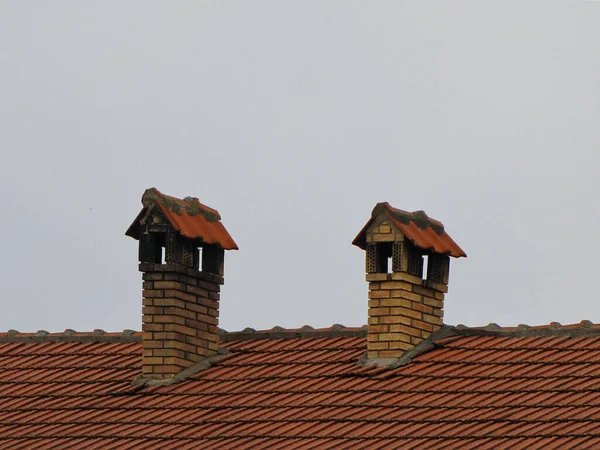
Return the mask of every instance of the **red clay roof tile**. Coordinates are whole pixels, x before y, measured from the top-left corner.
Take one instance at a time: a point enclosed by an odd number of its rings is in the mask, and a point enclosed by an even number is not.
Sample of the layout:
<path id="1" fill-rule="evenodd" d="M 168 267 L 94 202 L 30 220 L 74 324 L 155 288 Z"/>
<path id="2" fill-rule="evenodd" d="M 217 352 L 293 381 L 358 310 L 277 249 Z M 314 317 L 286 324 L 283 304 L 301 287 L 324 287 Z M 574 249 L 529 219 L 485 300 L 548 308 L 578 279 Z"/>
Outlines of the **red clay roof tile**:
<path id="1" fill-rule="evenodd" d="M 203 204 L 197 198 L 187 197 L 183 200 L 163 194 L 155 188 L 147 189 L 142 198 L 143 209 L 127 231 L 125 235 L 139 239 L 140 220 L 156 205 L 167 218 L 172 225 L 182 236 L 192 239 L 198 239 L 205 243 L 216 245 L 227 250 L 237 250 L 238 247 L 221 222 L 218 211 Z"/>
<path id="2" fill-rule="evenodd" d="M 61 342 L 65 334 L 48 334 L 43 342 L 2 342 L 7 337 L 0 334 L 0 362 L 10 363 L 0 365 L 0 447 L 83 448 L 316 448 L 438 448 L 442 442 L 444 448 L 592 448 L 600 445 L 600 341 L 599 337 L 468 335 L 439 340 L 435 350 L 416 356 L 409 365 L 391 369 L 361 367 L 356 361 L 365 349 L 365 336 L 267 339 L 258 331 L 255 340 L 222 341 L 231 353 L 215 366 L 178 385 L 133 388 L 130 383 L 139 371 L 141 350 L 138 334 L 126 338 L 138 340 L 119 342 L 119 334 L 107 334 L 98 342 Z M 80 333 L 81 340 L 90 334 Z"/>
<path id="3" fill-rule="evenodd" d="M 442 223 L 427 216 L 424 211 L 409 212 L 392 207 L 386 202 L 377 204 L 373 210 L 371 218 L 356 237 L 352 244 L 364 249 L 366 248 L 366 233 L 368 228 L 374 220 L 381 216 L 387 218 L 409 240 L 416 246 L 424 250 L 439 254 L 449 255 L 455 257 L 467 257 L 466 253 L 454 242 L 446 232 Z"/>

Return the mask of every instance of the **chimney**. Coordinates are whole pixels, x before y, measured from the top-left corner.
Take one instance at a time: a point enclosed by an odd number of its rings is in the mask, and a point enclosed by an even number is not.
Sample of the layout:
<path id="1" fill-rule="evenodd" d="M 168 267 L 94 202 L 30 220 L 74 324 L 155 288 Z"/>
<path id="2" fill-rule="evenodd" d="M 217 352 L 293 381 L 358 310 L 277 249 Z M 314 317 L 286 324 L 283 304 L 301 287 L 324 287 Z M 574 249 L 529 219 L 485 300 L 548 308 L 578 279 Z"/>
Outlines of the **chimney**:
<path id="1" fill-rule="evenodd" d="M 367 360 L 376 360 L 381 366 L 391 363 L 427 338 L 443 325 L 443 303 L 448 284 L 449 266 L 449 257 L 467 257 L 464 252 L 445 231 L 442 223 L 428 217 L 424 211 L 408 212 L 394 208 L 386 202 L 377 204 L 372 213 L 371 218 L 352 243 L 366 251 L 366 279 L 369 283 L 369 304 Z M 426 278 L 424 278 L 424 258 L 427 262 Z M 389 263 L 391 257 L 391 272 Z"/>
<path id="2" fill-rule="evenodd" d="M 224 250 L 239 249 L 221 222 L 217 211 L 204 205 L 196 198 L 187 197 L 182 200 L 162 194 L 155 187 L 145 191 L 142 197 L 143 208 L 125 234 L 139 241 L 139 269 L 143 274 L 143 344 L 142 377 L 156 379 L 172 377 L 203 358 L 215 355 L 218 351 L 218 312 L 220 296 L 220 287 L 223 283 Z"/>

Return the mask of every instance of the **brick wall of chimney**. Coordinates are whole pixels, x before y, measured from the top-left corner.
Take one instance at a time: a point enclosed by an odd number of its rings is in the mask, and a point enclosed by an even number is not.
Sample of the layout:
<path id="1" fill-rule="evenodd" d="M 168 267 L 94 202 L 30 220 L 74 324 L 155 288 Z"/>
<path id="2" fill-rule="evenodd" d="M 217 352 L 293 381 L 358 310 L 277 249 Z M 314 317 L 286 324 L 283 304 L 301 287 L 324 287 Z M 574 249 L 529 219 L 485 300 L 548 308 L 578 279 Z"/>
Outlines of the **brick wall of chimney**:
<path id="1" fill-rule="evenodd" d="M 368 358 L 400 358 L 405 351 L 414 347 L 425 339 L 433 332 L 441 328 L 443 321 L 443 305 L 444 295 L 447 291 L 447 285 L 422 279 L 403 272 L 394 273 L 377 273 L 367 274 L 366 278 L 369 283 L 369 301 L 368 336 L 367 340 Z"/>
<path id="2" fill-rule="evenodd" d="M 215 355 L 218 351 L 218 316 L 220 287 L 223 283 L 223 278 L 217 275 L 203 272 L 177 264 L 162 264 L 142 263 L 139 270 L 143 272 L 143 343 L 142 376 L 146 378 L 167 378 L 175 375 L 204 357 Z"/>

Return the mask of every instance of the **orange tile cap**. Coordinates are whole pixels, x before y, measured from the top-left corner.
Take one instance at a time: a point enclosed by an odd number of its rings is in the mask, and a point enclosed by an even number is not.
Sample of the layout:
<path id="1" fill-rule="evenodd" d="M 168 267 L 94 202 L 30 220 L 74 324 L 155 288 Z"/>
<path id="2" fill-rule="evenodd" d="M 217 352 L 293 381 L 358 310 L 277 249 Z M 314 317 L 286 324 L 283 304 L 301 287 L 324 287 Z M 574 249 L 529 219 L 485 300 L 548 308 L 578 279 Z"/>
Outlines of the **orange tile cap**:
<path id="1" fill-rule="evenodd" d="M 366 232 L 368 228 L 375 219 L 379 217 L 384 216 L 396 227 L 416 246 L 424 250 L 439 254 L 449 255 L 455 257 L 467 257 L 466 253 L 459 247 L 445 231 L 442 223 L 430 217 L 423 211 L 408 212 L 391 206 L 386 202 L 376 204 L 372 212 L 371 218 L 356 237 L 352 243 L 362 249 L 366 249 Z"/>
<path id="2" fill-rule="evenodd" d="M 155 205 L 159 207 L 175 229 L 183 236 L 193 239 L 199 239 L 204 243 L 216 245 L 226 250 L 237 250 L 238 247 L 221 222 L 218 211 L 203 204 L 196 197 L 187 197 L 182 200 L 174 197 L 163 194 L 155 188 L 150 188 L 145 191 L 142 197 L 142 203 L 144 207 L 125 234 L 138 240 L 140 221 Z"/>

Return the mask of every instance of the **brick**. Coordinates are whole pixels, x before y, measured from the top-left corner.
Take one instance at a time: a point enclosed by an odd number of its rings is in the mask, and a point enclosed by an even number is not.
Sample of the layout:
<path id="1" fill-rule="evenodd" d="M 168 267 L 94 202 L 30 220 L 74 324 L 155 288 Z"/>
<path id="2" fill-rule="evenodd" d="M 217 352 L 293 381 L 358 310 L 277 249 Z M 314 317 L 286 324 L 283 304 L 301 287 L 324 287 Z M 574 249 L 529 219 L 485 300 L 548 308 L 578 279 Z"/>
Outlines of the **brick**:
<path id="1" fill-rule="evenodd" d="M 388 274 L 386 273 L 369 273 L 371 274 L 366 274 L 366 281 L 385 281 L 389 278 L 387 276 Z"/>
<path id="2" fill-rule="evenodd" d="M 389 298 L 390 296 L 390 291 L 386 290 L 377 290 L 375 291 L 369 291 L 368 295 L 369 299 L 374 299 Z"/>
<path id="3" fill-rule="evenodd" d="M 185 336 L 185 343 L 186 343 L 200 347 L 207 347 L 208 344 L 206 339 L 200 339 L 196 337 L 189 336 Z"/>
<path id="4" fill-rule="evenodd" d="M 398 323 L 410 325 L 412 320 L 408 317 L 393 315 L 389 316 L 383 316 L 379 318 L 379 323 L 384 324 L 398 324 Z"/>
<path id="5" fill-rule="evenodd" d="M 154 316 L 154 321 L 155 323 L 176 324 L 181 324 L 181 325 L 185 324 L 185 318 L 173 315 L 162 315 L 158 316 Z"/>
<path id="6" fill-rule="evenodd" d="M 196 359 L 198 360 L 202 358 L 202 357 L 214 355 L 216 352 L 208 348 L 204 347 L 201 347 L 197 348 L 196 354 L 200 356 Z"/>
<path id="7" fill-rule="evenodd" d="M 424 297 L 423 299 L 423 303 L 429 306 L 436 308 L 443 308 L 443 302 L 440 300 L 432 298 Z"/>
<path id="8" fill-rule="evenodd" d="M 368 334 L 367 337 L 367 341 L 370 342 L 375 342 L 379 340 L 379 334 L 375 333 L 373 334 Z"/>
<path id="9" fill-rule="evenodd" d="M 164 314 L 175 315 L 179 316 L 179 317 L 195 319 L 196 313 L 186 308 L 174 307 L 165 307 L 164 310 Z"/>
<path id="10" fill-rule="evenodd" d="M 217 350 L 218 352 L 219 347 L 218 343 L 214 342 L 209 342 L 208 345 L 208 349 L 216 352 Z"/>
<path id="11" fill-rule="evenodd" d="M 390 308 L 369 308 L 369 316 L 386 316 L 390 315 Z"/>
<path id="12" fill-rule="evenodd" d="M 185 308 L 196 313 L 207 314 L 208 312 L 208 308 L 205 306 L 203 306 L 195 304 L 187 304 Z"/>
<path id="13" fill-rule="evenodd" d="M 197 298 L 195 295 L 180 291 L 172 289 L 168 289 L 164 291 L 164 297 L 171 297 L 182 300 L 186 302 L 195 303 Z"/>
<path id="14" fill-rule="evenodd" d="M 379 227 L 379 232 L 382 233 L 392 233 L 392 230 L 390 226 L 388 225 L 381 224 Z"/>
<path id="15" fill-rule="evenodd" d="M 435 292 L 435 298 L 439 300 L 444 300 L 444 293 L 440 292 Z"/>
<path id="16" fill-rule="evenodd" d="M 390 332 L 402 333 L 407 335 L 421 337 L 421 330 L 416 328 L 411 327 L 406 325 L 396 324 L 392 325 L 390 325 Z"/>
<path id="17" fill-rule="evenodd" d="M 207 316 L 208 315 L 212 317 L 216 317 L 215 318 L 219 316 L 219 312 L 218 309 L 210 308 L 208 308 Z"/>
<path id="18" fill-rule="evenodd" d="M 186 319 L 184 324 L 188 327 L 195 329 L 197 331 L 207 331 L 207 324 L 205 323 L 190 319 Z"/>
<path id="19" fill-rule="evenodd" d="M 416 345 L 422 342 L 423 340 L 423 338 L 421 337 L 413 337 L 415 336 L 411 337 L 411 343 L 414 345 Z"/>
<path id="20" fill-rule="evenodd" d="M 148 306 L 144 306 L 142 309 L 142 314 L 149 315 L 153 315 L 164 314 L 164 309 L 161 307 Z"/>
<path id="21" fill-rule="evenodd" d="M 421 286 L 415 285 L 413 287 L 413 292 L 417 293 L 418 294 L 430 297 L 434 297 L 435 293 L 433 289 Z"/>
<path id="22" fill-rule="evenodd" d="M 157 289 L 177 290 L 181 291 L 185 291 L 185 284 L 180 282 L 174 281 L 156 281 L 153 286 Z"/>
<path id="23" fill-rule="evenodd" d="M 164 360 L 164 364 L 169 365 L 180 366 L 178 367 L 184 368 L 189 367 L 193 362 L 187 360 L 182 358 L 174 357 L 165 357 Z M 196 360 L 200 360 L 200 357 L 197 357 Z"/>
<path id="24" fill-rule="evenodd" d="M 176 281 L 182 283 L 186 285 L 194 285 L 198 282 L 195 278 L 191 277 L 178 273 L 165 273 L 164 276 L 164 280 L 167 281 Z"/>
<path id="25" fill-rule="evenodd" d="M 433 311 L 433 314 L 438 317 L 443 318 L 443 311 L 444 310 L 435 308 Z"/>
<path id="26" fill-rule="evenodd" d="M 164 294 L 163 290 L 151 289 L 147 289 L 149 290 L 143 290 L 143 297 L 148 298 L 159 298 L 164 296 Z"/>
<path id="27" fill-rule="evenodd" d="M 423 280 L 419 277 L 411 275 L 405 272 L 393 272 L 391 275 L 391 279 L 394 280 L 406 281 L 410 283 L 422 286 L 423 282 Z"/>
<path id="28" fill-rule="evenodd" d="M 432 324 L 441 326 L 443 323 L 442 319 L 433 315 L 425 314 L 423 314 L 423 320 Z"/>
<path id="29" fill-rule="evenodd" d="M 157 374 L 161 374 L 165 375 L 164 378 L 169 378 L 180 372 L 183 368 L 176 365 L 163 365 L 159 366 L 155 366 L 154 369 L 154 373 Z"/>
<path id="30" fill-rule="evenodd" d="M 154 299 L 152 298 L 143 298 L 142 301 L 142 305 L 145 306 L 153 306 L 154 304 Z"/>
<path id="31" fill-rule="evenodd" d="M 209 308 L 218 308 L 218 301 L 213 300 L 200 297 L 198 297 L 195 304 L 200 305 Z"/>
<path id="32" fill-rule="evenodd" d="M 368 333 L 386 333 L 390 331 L 390 326 L 388 325 L 374 325 L 368 327 Z"/>
<path id="33" fill-rule="evenodd" d="M 153 350 L 154 354 L 153 356 L 158 357 L 173 357 L 184 358 L 185 356 L 185 352 L 177 349 L 170 348 L 168 349 L 157 349 Z"/>
<path id="34" fill-rule="evenodd" d="M 385 350 L 389 348 L 390 343 L 388 342 L 369 342 L 368 345 L 368 349 L 371 350 Z"/>
<path id="35" fill-rule="evenodd" d="M 195 328 L 186 326 L 182 324 L 168 323 L 164 325 L 165 332 L 172 332 L 177 333 L 181 335 L 192 336 L 196 336 L 197 331 Z"/>
<path id="36" fill-rule="evenodd" d="M 379 334 L 379 341 L 399 341 L 410 342 L 410 337 L 411 336 L 400 333 L 383 333 Z"/>
<path id="37" fill-rule="evenodd" d="M 437 282 L 430 280 L 424 280 L 424 285 L 436 291 L 446 293 L 448 292 L 448 288 L 445 284 Z"/>
<path id="38" fill-rule="evenodd" d="M 400 289 L 410 292 L 412 291 L 412 286 L 410 283 L 403 281 L 388 281 L 384 282 L 380 282 L 380 289 L 387 289 L 391 290 Z"/>
<path id="39" fill-rule="evenodd" d="M 394 342 L 390 342 L 390 349 L 407 350 L 411 349 L 415 346 L 411 344 L 406 342 L 396 341 Z"/>
<path id="40" fill-rule="evenodd" d="M 368 351 L 367 354 L 367 358 L 373 359 L 377 359 L 379 356 L 379 352 L 375 351 Z"/>
<path id="41" fill-rule="evenodd" d="M 210 315 L 206 315 L 198 313 L 197 316 L 197 320 L 200 321 L 204 322 L 208 324 L 214 325 L 218 325 L 218 318 L 209 316 Z"/>
<path id="42" fill-rule="evenodd" d="M 373 242 L 393 242 L 395 239 L 395 235 L 393 234 L 374 234 L 373 237 Z"/>
<path id="43" fill-rule="evenodd" d="M 217 284 L 199 280 L 197 283 L 197 286 L 211 292 L 219 292 L 221 287 Z"/>
<path id="44" fill-rule="evenodd" d="M 412 301 L 421 302 L 422 297 L 421 295 L 410 292 L 408 292 L 404 290 L 392 290 L 391 293 L 391 297 L 394 298 L 402 298 L 407 299 Z"/>
<path id="45" fill-rule="evenodd" d="M 369 290 L 378 290 L 380 285 L 380 282 L 370 282 L 369 285 Z"/>
<path id="46" fill-rule="evenodd" d="M 175 299 L 173 298 L 157 298 L 155 299 L 154 300 L 154 306 L 174 306 L 175 304 Z"/>
<path id="47" fill-rule="evenodd" d="M 142 342 L 142 345 L 143 349 L 163 348 L 163 341 L 153 340 L 147 340 Z"/>
<path id="48" fill-rule="evenodd" d="M 196 334 L 198 338 L 204 339 L 211 342 L 217 342 L 219 341 L 219 337 L 215 334 L 197 330 Z"/>
<path id="49" fill-rule="evenodd" d="M 144 366 L 149 365 L 159 365 L 163 364 L 163 358 L 161 357 L 144 357 L 142 363 Z"/>
<path id="50" fill-rule="evenodd" d="M 376 308 L 380 306 L 380 301 L 379 299 L 376 299 L 372 300 L 368 300 L 368 306 L 371 308 Z"/>
<path id="51" fill-rule="evenodd" d="M 182 352 L 186 352 L 195 353 L 196 351 L 196 346 L 180 341 L 166 341 L 164 347 L 170 349 L 175 349 Z"/>
<path id="52" fill-rule="evenodd" d="M 411 322 L 411 325 L 422 330 L 429 331 L 433 331 L 433 325 L 430 323 L 425 322 L 420 320 L 416 320 L 414 318 Z"/>
<path id="53" fill-rule="evenodd" d="M 179 334 L 172 331 L 166 331 L 164 332 L 155 332 L 153 338 L 153 339 L 158 340 L 183 340 L 183 336 Z"/>
<path id="54" fill-rule="evenodd" d="M 422 319 L 422 313 L 419 311 L 412 310 L 408 308 L 391 308 L 391 315 L 401 315 L 413 318 L 414 319 Z"/>
<path id="55" fill-rule="evenodd" d="M 142 326 L 142 331 L 154 332 L 157 331 L 164 331 L 163 324 L 147 323 L 143 323 Z"/>
<path id="56" fill-rule="evenodd" d="M 208 298 L 218 301 L 220 298 L 220 294 L 217 292 L 208 292 Z"/>
<path id="57" fill-rule="evenodd" d="M 371 325 L 375 325 L 379 324 L 379 317 L 368 317 L 368 324 Z"/>
<path id="58" fill-rule="evenodd" d="M 186 292 L 187 292 L 191 294 L 199 296 L 208 297 L 208 291 L 204 289 L 189 285 L 187 286 L 186 287 Z"/>
<path id="59" fill-rule="evenodd" d="M 163 274 L 161 273 L 145 272 L 141 275 L 143 280 L 152 281 L 158 281 L 163 280 Z"/>
<path id="60" fill-rule="evenodd" d="M 383 350 L 378 352 L 378 357 L 381 358 L 397 358 L 401 357 L 404 352 L 401 350 Z"/>
<path id="61" fill-rule="evenodd" d="M 380 302 L 382 307 L 399 307 L 412 308 L 412 302 L 409 300 L 397 298 L 393 298 L 395 299 L 382 299 Z"/>
<path id="62" fill-rule="evenodd" d="M 413 302 L 412 309 L 423 312 L 423 313 L 432 314 L 433 312 L 433 308 L 429 306 L 421 304 L 422 303 Z"/>

